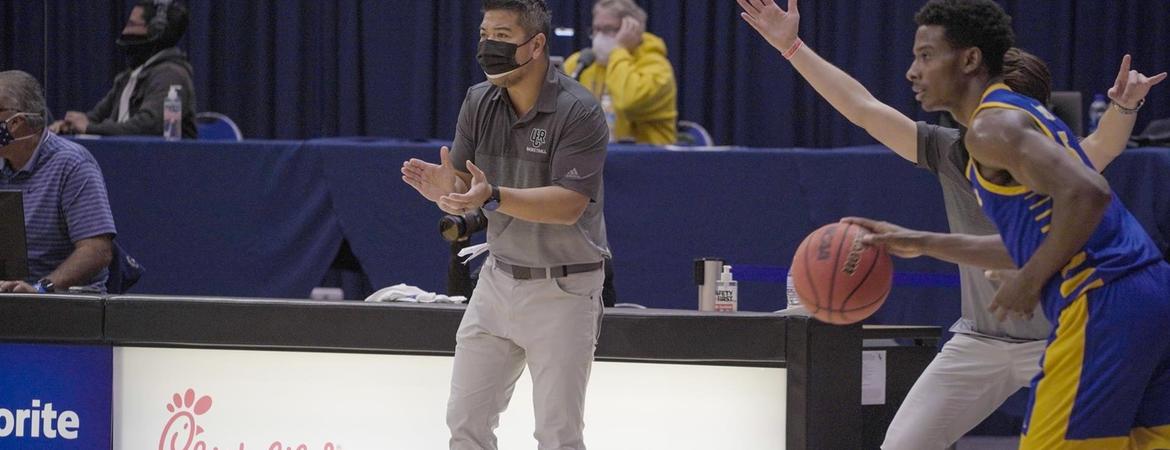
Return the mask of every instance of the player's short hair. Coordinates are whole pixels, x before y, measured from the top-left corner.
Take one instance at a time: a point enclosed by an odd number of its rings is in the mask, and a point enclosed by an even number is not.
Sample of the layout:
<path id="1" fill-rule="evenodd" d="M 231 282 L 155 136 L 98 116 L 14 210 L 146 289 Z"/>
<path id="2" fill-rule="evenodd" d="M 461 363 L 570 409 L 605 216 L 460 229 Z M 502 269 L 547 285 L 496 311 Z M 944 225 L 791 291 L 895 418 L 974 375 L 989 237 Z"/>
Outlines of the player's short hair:
<path id="1" fill-rule="evenodd" d="M 1014 45 L 1014 36 L 1011 26 L 1011 19 L 998 4 L 991 0 L 931 0 L 916 13 L 915 20 L 919 26 L 942 26 L 949 44 L 957 48 L 967 48 L 976 47 L 981 50 L 983 63 L 993 77 L 1003 73 L 1004 54 Z"/>

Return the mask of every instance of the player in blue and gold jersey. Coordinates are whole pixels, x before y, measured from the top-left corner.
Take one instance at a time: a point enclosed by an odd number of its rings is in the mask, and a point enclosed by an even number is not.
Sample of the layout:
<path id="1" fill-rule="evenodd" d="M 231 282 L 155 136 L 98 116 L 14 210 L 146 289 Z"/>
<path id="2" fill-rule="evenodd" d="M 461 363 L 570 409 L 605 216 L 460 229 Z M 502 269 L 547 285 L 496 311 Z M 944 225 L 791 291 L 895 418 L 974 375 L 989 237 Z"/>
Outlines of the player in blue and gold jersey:
<path id="1" fill-rule="evenodd" d="M 990 266 L 1020 269 L 1004 280 L 991 307 L 1001 317 L 1031 314 L 1038 303 L 1054 326 L 1033 390 L 1020 448 L 1051 449 L 1170 448 L 1170 269 L 1149 237 L 1115 196 L 1068 128 L 1036 101 L 1011 91 L 1002 82 L 1003 55 L 1014 43 L 1009 17 L 992 0 L 932 0 L 918 13 L 914 63 L 907 75 L 924 110 L 947 111 L 969 129 L 963 138 L 971 157 L 966 171 L 984 211 L 997 226 L 1002 242 L 982 237 L 960 237 L 933 241 L 931 253 L 964 252 Z M 1134 112 L 1135 105 L 1114 105 L 1121 112 Z"/>
<path id="2" fill-rule="evenodd" d="M 1068 214 L 1077 232 L 1092 231 L 1086 242 L 1057 273 L 1048 278 L 1041 291 L 1043 311 L 1057 326 L 1042 363 L 1043 370 L 1034 383 L 1035 395 L 1025 427 L 1025 448 L 1106 448 L 1113 447 L 1164 448 L 1170 443 L 1130 445 L 1130 433 L 1137 439 L 1155 438 L 1157 431 L 1146 425 L 1160 425 L 1163 440 L 1170 430 L 1170 385 L 1169 358 L 1148 351 L 1170 337 L 1166 328 L 1170 282 L 1167 268 L 1155 246 L 1114 194 L 1109 194 L 1102 213 L 1092 205 L 1081 210 L 1085 215 Z M 1053 230 L 1058 196 L 1007 180 L 1024 180 L 1026 176 L 1010 179 L 972 159 L 966 171 L 985 212 L 995 221 L 1009 253 L 1017 266 L 1026 268 Z M 1092 166 L 1069 129 L 1036 102 L 997 83 L 988 88 L 973 116 L 972 124 L 977 127 L 981 114 L 1022 114 L 1033 122 L 1034 129 L 1061 146 L 1065 157 Z M 1018 310 L 1018 302 L 999 304 L 1004 313 Z M 984 172 L 1002 175 L 1000 184 L 986 179 Z M 1079 205 L 1075 200 L 1060 202 L 1071 209 Z M 1093 438 L 1115 436 L 1103 442 Z M 1024 299 L 1036 297 L 1003 297 L 1007 299 Z M 1094 217 L 1101 217 L 1093 229 Z"/>

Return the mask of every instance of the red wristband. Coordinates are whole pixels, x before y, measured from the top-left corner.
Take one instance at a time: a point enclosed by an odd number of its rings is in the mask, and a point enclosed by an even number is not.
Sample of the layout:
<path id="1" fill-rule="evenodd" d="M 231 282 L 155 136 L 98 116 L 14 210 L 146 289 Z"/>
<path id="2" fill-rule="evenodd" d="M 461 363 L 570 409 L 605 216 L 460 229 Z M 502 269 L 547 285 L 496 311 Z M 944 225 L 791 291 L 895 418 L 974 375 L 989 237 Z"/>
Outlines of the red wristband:
<path id="1" fill-rule="evenodd" d="M 800 48 L 803 44 L 803 41 L 799 38 L 797 38 L 790 48 L 782 53 L 782 55 L 786 60 L 791 59 Z"/>

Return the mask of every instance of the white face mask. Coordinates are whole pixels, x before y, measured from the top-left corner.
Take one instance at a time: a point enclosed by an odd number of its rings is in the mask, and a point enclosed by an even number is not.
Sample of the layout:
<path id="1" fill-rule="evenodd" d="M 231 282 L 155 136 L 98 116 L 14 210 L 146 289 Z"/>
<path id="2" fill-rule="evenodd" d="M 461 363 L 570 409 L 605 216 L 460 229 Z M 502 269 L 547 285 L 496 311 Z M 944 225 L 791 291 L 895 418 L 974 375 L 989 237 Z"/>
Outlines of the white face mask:
<path id="1" fill-rule="evenodd" d="M 592 48 L 598 61 L 603 63 L 607 62 L 610 55 L 617 45 L 616 34 L 598 33 L 592 37 Z"/>

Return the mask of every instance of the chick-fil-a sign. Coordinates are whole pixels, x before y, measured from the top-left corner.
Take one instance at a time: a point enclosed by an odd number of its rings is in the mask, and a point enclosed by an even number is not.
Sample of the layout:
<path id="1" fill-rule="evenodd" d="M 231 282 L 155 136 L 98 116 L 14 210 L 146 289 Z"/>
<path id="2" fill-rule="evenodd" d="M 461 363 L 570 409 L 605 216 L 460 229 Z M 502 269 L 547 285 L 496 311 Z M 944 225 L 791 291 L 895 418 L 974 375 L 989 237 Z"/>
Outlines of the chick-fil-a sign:
<path id="1" fill-rule="evenodd" d="M 158 450 L 220 450 L 219 446 L 210 446 L 204 441 L 202 436 L 206 430 L 200 424 L 199 418 L 209 412 L 212 407 L 212 397 L 205 395 L 197 397 L 195 390 L 188 388 L 183 394 L 175 393 L 166 405 L 166 410 L 170 415 L 164 426 L 159 439 Z M 288 445 L 278 440 L 272 442 L 266 450 L 312 450 L 308 444 Z M 318 447 L 322 450 L 342 450 L 332 442 L 327 442 Z M 235 450 L 247 450 L 248 448 L 244 442 L 240 442 Z"/>

